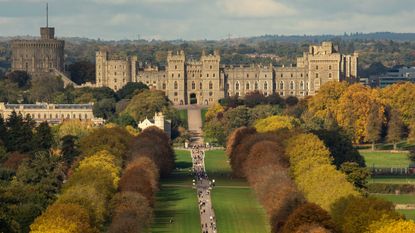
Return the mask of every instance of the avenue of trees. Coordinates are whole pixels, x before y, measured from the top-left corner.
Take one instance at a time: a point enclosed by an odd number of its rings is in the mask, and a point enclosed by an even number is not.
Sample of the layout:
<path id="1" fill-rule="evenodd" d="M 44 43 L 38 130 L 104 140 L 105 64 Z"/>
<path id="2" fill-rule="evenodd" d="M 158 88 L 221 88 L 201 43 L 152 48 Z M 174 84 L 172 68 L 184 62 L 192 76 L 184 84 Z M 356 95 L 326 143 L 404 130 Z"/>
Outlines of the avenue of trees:
<path id="1" fill-rule="evenodd" d="M 335 232 L 350 233 L 367 232 L 371 233 L 378 232 L 382 229 L 388 229 L 395 225 L 402 225 L 402 230 L 397 232 L 405 232 L 406 227 L 415 227 L 415 222 L 405 220 L 403 216 L 395 211 L 392 203 L 379 199 L 366 197 L 360 189 L 348 180 L 347 175 L 336 168 L 329 150 L 318 136 L 306 132 L 293 124 L 289 126 L 282 124 L 274 129 L 266 130 L 244 127 L 234 130 L 228 139 L 226 151 L 228 155 L 233 172 L 235 177 L 245 177 L 255 192 L 258 199 L 267 212 L 272 230 L 272 232 Z"/>

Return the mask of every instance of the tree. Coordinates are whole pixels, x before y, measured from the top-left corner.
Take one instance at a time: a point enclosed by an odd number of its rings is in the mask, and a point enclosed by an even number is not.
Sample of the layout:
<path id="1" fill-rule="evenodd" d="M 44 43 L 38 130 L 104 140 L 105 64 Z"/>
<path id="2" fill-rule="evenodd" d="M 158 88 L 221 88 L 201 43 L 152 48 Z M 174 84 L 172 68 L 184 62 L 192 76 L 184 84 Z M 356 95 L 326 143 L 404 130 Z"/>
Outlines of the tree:
<path id="1" fill-rule="evenodd" d="M 293 117 L 287 116 L 280 116 L 276 115 L 278 116 L 273 116 L 258 120 L 255 122 L 254 126 L 258 132 L 270 132 L 285 128 L 286 129 L 290 130 L 294 128 L 299 126 L 300 124 L 299 120 Z"/>
<path id="2" fill-rule="evenodd" d="M 43 215 L 37 218 L 30 228 L 32 233 L 72 233 L 79 232 L 90 233 L 94 233 L 98 232 L 90 225 L 89 218 L 87 211 L 79 205 L 73 204 L 55 204 L 50 206 Z"/>
<path id="3" fill-rule="evenodd" d="M 115 107 L 116 103 L 114 99 L 110 98 L 106 98 L 96 102 L 93 107 L 93 112 L 95 117 L 99 117 L 105 119 L 109 119 L 114 116 L 116 109 L 115 111 Z"/>
<path id="4" fill-rule="evenodd" d="M 95 74 L 95 64 L 85 60 L 81 61 L 78 61 L 68 66 L 68 70 L 70 74 L 71 78 L 72 81 L 79 85 L 88 82 L 94 83 L 96 75 Z"/>
<path id="5" fill-rule="evenodd" d="M 48 76 L 44 76 L 40 77 L 34 77 L 32 80 L 32 85 L 30 89 L 30 99 L 34 102 L 47 102 L 51 103 L 57 93 L 65 91 L 64 90 L 64 84 L 61 78 L 60 77 Z"/>
<path id="6" fill-rule="evenodd" d="M 406 126 L 408 126 L 415 121 L 415 107 L 413 104 L 415 100 L 415 84 L 409 82 L 405 82 L 387 86 L 387 87 L 381 89 L 381 99 L 385 102 L 392 107 L 390 108 L 397 110 L 400 114 L 402 120 Z"/>
<path id="7" fill-rule="evenodd" d="M 154 206 L 155 194 L 156 190 L 152 187 L 152 183 L 156 181 L 152 180 L 152 175 L 145 168 L 141 167 L 136 167 L 132 166 L 126 170 L 121 178 L 119 185 L 119 189 L 123 192 L 131 192 L 138 193 L 142 195 L 147 199 L 150 206 Z"/>
<path id="8" fill-rule="evenodd" d="M 33 129 L 35 124 L 33 120 L 28 116 L 25 118 L 20 114 L 13 111 L 6 123 L 7 131 L 7 135 L 5 143 L 8 151 L 13 151 L 28 152 L 32 150 L 34 145 L 33 144 Z"/>
<path id="9" fill-rule="evenodd" d="M 382 219 L 387 219 L 396 220 L 402 218 L 400 214 L 395 211 L 393 203 L 380 199 L 372 197 L 365 198 L 365 197 L 350 196 L 348 197 L 344 197 L 340 199 L 335 203 L 331 206 L 331 215 L 334 221 L 341 231 L 345 233 L 359 233 L 368 231 L 370 225 Z"/>
<path id="10" fill-rule="evenodd" d="M 117 92 L 118 98 L 121 99 L 131 99 L 137 94 L 141 91 L 150 89 L 148 87 L 148 86 L 141 82 L 136 83 L 132 82 L 129 82 L 123 87 L 119 90 Z"/>
<path id="11" fill-rule="evenodd" d="M 364 167 L 360 167 L 358 163 L 352 162 L 346 162 L 341 165 L 340 169 L 343 173 L 347 175 L 347 180 L 351 183 L 359 190 L 365 192 L 367 189 L 367 179 L 368 179 L 370 175 L 370 171 L 368 168 Z"/>
<path id="12" fill-rule="evenodd" d="M 303 225 L 308 224 L 312 225 L 314 224 L 322 227 L 328 230 L 333 233 L 338 232 L 334 223 L 330 216 L 327 212 L 317 205 L 312 203 L 305 203 L 293 211 L 288 218 L 281 232 L 284 233 L 288 233 L 297 232 L 298 228 L 299 228 Z"/>
<path id="13" fill-rule="evenodd" d="M 61 139 L 66 136 L 73 136 L 78 138 L 82 138 L 87 135 L 92 131 L 93 126 L 92 122 L 80 121 L 82 120 L 76 119 L 72 119 L 70 120 L 66 120 L 62 122 L 63 123 L 59 125 L 58 130 L 58 135 L 60 139 Z"/>
<path id="14" fill-rule="evenodd" d="M 216 103 L 214 104 L 208 108 L 208 110 L 205 115 L 205 121 L 208 122 L 213 119 L 217 118 L 218 114 L 222 113 L 226 110 L 224 110 L 223 106 L 218 103 Z"/>
<path id="15" fill-rule="evenodd" d="M 170 104 L 168 100 L 165 96 L 164 92 L 160 91 L 155 91 L 145 90 L 140 92 L 132 98 L 125 110 L 122 112 L 131 116 L 138 122 L 142 121 L 147 118 L 152 118 L 156 112 L 161 112 L 166 113 Z"/>
<path id="16" fill-rule="evenodd" d="M 34 135 L 34 144 L 38 149 L 39 150 L 48 150 L 53 146 L 54 142 L 54 137 L 52 131 L 47 122 L 43 122 L 37 126 L 35 130 L 36 130 L 35 134 Z"/>
<path id="17" fill-rule="evenodd" d="M 312 113 L 315 116 L 324 119 L 330 113 L 335 113 L 337 108 L 338 103 L 340 98 L 347 89 L 347 82 L 336 82 L 328 82 L 321 86 L 319 91 L 313 98 L 309 99 L 308 106 L 308 111 Z"/>
<path id="18" fill-rule="evenodd" d="M 76 157 L 80 155 L 81 152 L 80 152 L 76 143 L 77 139 L 77 137 L 76 136 L 68 135 L 66 136 L 64 136 L 61 140 L 61 152 L 63 160 L 65 161 L 68 166 L 73 162 Z"/>
<path id="19" fill-rule="evenodd" d="M 265 104 L 266 102 L 266 97 L 261 92 L 257 91 L 252 91 L 254 92 L 247 93 L 245 96 L 243 101 L 246 107 L 252 108 L 256 106 L 261 104 Z"/>
<path id="20" fill-rule="evenodd" d="M 5 76 L 5 78 L 15 83 L 16 83 L 19 88 L 27 89 L 30 85 L 31 76 L 25 71 L 12 71 Z"/>
<path id="21" fill-rule="evenodd" d="M 226 135 L 228 135 L 235 129 L 244 126 L 249 126 L 251 119 L 249 113 L 250 109 L 244 106 L 238 106 L 238 107 L 231 109 L 230 109 L 224 113 L 223 122 L 225 127 L 224 128 Z"/>
<path id="22" fill-rule="evenodd" d="M 397 150 L 397 144 L 401 139 L 402 141 L 403 131 L 403 122 L 402 122 L 400 114 L 395 110 L 392 109 L 390 113 L 390 118 L 388 124 L 387 137 L 387 141 L 391 143 L 393 143 L 393 149 L 396 150 Z"/>
<path id="23" fill-rule="evenodd" d="M 282 114 L 282 108 L 277 105 L 258 105 L 249 110 L 250 118 L 250 125 L 252 125 L 258 120 L 266 118 L 271 116 L 280 115 Z"/>
<path id="24" fill-rule="evenodd" d="M 415 225 L 414 221 L 410 220 L 394 220 L 386 219 L 371 225 L 370 228 L 370 233 L 400 233 L 415 232 Z"/>
<path id="25" fill-rule="evenodd" d="M 112 221 L 108 231 L 111 233 L 120 233 L 141 232 L 145 232 L 150 226 L 153 214 L 153 211 L 145 197 L 137 193 L 129 192 L 122 192 L 115 195 L 111 201 L 112 217 Z"/>
<path id="26" fill-rule="evenodd" d="M 372 151 L 374 151 L 376 142 L 380 140 L 381 138 L 382 127 L 383 119 L 384 118 L 382 113 L 379 109 L 380 108 L 378 104 L 373 104 L 370 108 L 366 127 L 367 129 L 366 136 L 365 136 L 368 141 L 372 142 Z"/>
<path id="27" fill-rule="evenodd" d="M 204 124 L 203 128 L 204 138 L 206 141 L 212 144 L 225 145 L 226 139 L 226 134 L 223 129 L 224 129 L 224 124 L 219 120 L 214 118 Z"/>

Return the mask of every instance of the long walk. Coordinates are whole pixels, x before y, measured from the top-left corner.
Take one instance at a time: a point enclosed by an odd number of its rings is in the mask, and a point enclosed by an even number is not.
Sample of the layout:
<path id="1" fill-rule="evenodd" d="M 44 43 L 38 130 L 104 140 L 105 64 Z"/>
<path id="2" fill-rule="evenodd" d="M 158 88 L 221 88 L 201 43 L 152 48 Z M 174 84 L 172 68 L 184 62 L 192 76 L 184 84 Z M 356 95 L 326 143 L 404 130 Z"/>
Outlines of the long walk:
<path id="1" fill-rule="evenodd" d="M 216 218 L 212 204 L 211 193 L 211 183 L 206 173 L 204 164 L 205 152 L 203 147 L 202 128 L 201 109 L 196 106 L 190 106 L 188 109 L 188 118 L 189 130 L 194 137 L 192 139 L 192 148 L 191 153 L 193 165 L 193 171 L 195 175 L 194 185 L 195 185 L 197 193 L 199 210 L 200 214 L 201 227 L 202 233 L 217 233 L 216 224 Z"/>

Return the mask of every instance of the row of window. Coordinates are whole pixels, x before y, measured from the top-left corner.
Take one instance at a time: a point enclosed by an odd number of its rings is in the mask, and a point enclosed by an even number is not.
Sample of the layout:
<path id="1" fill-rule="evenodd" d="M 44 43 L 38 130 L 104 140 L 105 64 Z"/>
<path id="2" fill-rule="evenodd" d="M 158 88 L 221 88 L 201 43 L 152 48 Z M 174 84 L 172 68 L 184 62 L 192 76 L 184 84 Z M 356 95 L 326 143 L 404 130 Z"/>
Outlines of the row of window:
<path id="1" fill-rule="evenodd" d="M 34 119 L 71 119 L 88 119 L 88 114 L 84 114 L 84 115 L 80 113 L 78 115 L 76 114 L 45 114 L 47 113 L 42 114 L 38 113 L 38 114 L 31 113 L 33 114 L 27 114 L 29 115 Z"/>

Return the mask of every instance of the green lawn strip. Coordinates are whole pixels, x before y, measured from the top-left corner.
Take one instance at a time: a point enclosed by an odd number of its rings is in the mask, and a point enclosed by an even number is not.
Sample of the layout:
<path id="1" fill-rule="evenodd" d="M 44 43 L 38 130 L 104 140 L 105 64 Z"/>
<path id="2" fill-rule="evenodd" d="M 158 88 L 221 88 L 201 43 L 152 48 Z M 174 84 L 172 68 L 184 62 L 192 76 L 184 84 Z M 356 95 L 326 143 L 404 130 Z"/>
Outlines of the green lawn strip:
<path id="1" fill-rule="evenodd" d="M 411 219 L 415 221 L 415 210 L 397 210 L 398 212 L 403 214 L 405 215 L 407 219 Z"/>
<path id="2" fill-rule="evenodd" d="M 188 114 L 187 109 L 179 109 L 178 112 L 180 121 L 184 123 L 183 124 L 187 130 L 188 128 Z"/>
<path id="3" fill-rule="evenodd" d="M 176 150 L 176 169 L 170 177 L 161 180 L 161 187 L 156 196 L 156 201 L 154 215 L 154 222 L 152 226 L 152 233 L 172 233 L 195 232 L 200 232 L 200 220 L 196 192 L 192 187 L 192 181 L 193 177 L 189 169 L 192 167 L 190 152 L 182 150 Z M 174 219 L 174 223 L 170 223 L 170 219 Z"/>
<path id="4" fill-rule="evenodd" d="M 163 188 L 158 192 L 155 207 L 155 215 L 152 230 L 153 233 L 173 233 L 196 232 L 200 232 L 200 220 L 197 199 L 195 190 L 191 188 L 177 188 L 171 187 Z M 174 219 L 174 223 L 170 223 L 170 219 Z"/>
<path id="5" fill-rule="evenodd" d="M 382 152 L 360 151 L 360 153 L 365 159 L 365 160 L 367 167 L 394 167 L 396 168 L 401 167 L 405 168 L 409 167 L 410 163 L 411 163 L 407 155 L 407 153 L 400 153 Z"/>
<path id="6" fill-rule="evenodd" d="M 266 233 L 270 231 L 265 212 L 261 206 L 258 203 L 251 189 L 214 188 L 212 192 L 212 200 L 217 220 L 217 224 L 218 232 L 223 233 Z"/>
<path id="7" fill-rule="evenodd" d="M 402 194 L 398 195 L 392 194 L 370 194 L 373 196 L 381 198 L 389 201 L 394 203 L 395 204 L 415 204 L 415 195 L 409 194 Z"/>
<path id="8" fill-rule="evenodd" d="M 368 180 L 369 183 L 377 183 L 394 184 L 415 184 L 415 176 L 406 176 L 400 177 L 402 176 L 382 176 L 378 177 L 373 177 L 369 179 Z"/>
<path id="9" fill-rule="evenodd" d="M 201 110 L 202 124 L 202 126 L 204 126 L 206 119 L 206 113 L 208 110 L 208 108 L 204 108 L 202 109 Z"/>
<path id="10" fill-rule="evenodd" d="M 231 169 L 224 151 L 221 150 L 206 151 L 205 166 L 210 179 L 215 179 L 216 186 L 212 191 L 212 201 L 217 219 L 218 232 L 223 233 L 263 233 L 270 232 L 268 221 L 264 210 L 259 204 L 255 196 L 247 183 L 244 179 L 236 179 L 231 177 Z"/>

